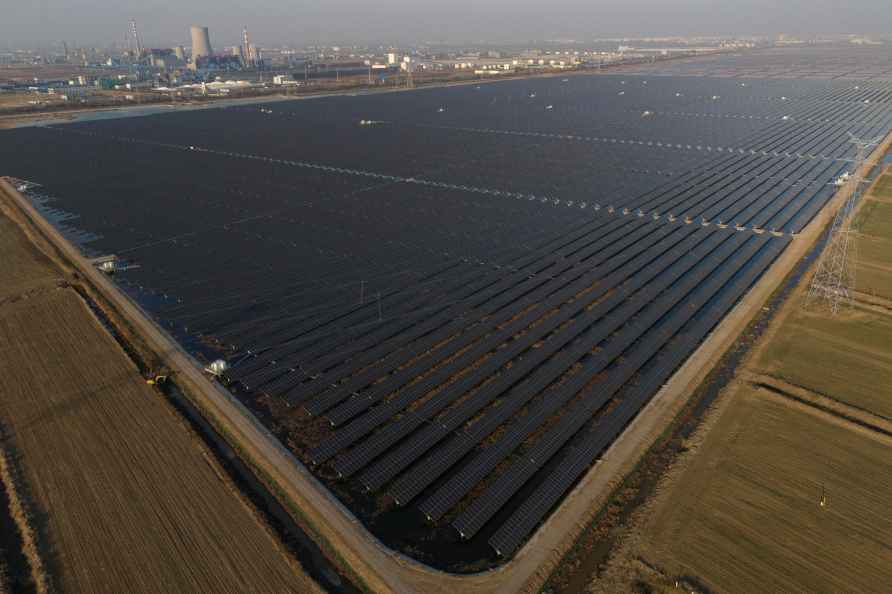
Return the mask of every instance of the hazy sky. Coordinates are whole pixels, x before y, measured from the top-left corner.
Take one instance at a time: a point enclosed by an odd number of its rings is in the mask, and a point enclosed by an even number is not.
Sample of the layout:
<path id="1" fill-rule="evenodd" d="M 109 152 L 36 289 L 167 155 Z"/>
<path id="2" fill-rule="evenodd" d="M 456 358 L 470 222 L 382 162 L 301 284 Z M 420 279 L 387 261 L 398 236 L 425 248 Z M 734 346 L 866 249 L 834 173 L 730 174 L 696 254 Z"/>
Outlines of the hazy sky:
<path id="1" fill-rule="evenodd" d="M 136 19 L 146 46 L 188 45 L 188 27 L 191 23 L 209 25 L 213 44 L 220 46 L 238 41 L 242 25 L 247 25 L 258 44 L 364 41 L 521 41 L 560 38 L 587 40 L 595 37 L 655 34 L 701 34 L 854 33 L 859 32 L 892 33 L 892 11 L 887 0 L 453 0 L 0 0 L 0 46 L 33 45 L 64 41 L 104 45 L 122 40 L 130 18 Z"/>

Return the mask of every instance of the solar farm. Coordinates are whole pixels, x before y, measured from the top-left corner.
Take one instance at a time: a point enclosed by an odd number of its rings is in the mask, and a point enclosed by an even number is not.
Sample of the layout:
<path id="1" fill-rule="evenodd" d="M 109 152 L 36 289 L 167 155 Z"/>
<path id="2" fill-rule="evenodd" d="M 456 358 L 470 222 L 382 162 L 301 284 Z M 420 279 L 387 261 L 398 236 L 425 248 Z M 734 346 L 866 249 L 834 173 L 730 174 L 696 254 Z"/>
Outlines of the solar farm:
<path id="1" fill-rule="evenodd" d="M 775 50 L 761 55 L 726 56 L 608 74 L 529 79 L 362 96 L 342 96 L 10 130 L 0 133 L 3 173 L 38 184 L 28 194 L 41 211 L 90 255 L 115 254 L 129 264 L 116 278 L 156 319 L 201 356 L 227 358 L 229 388 L 385 543 L 426 563 L 454 571 L 492 566 L 516 552 L 666 382 L 835 193 L 855 154 L 849 138 L 885 136 L 892 126 L 892 64 L 874 49 L 872 65 L 847 76 L 845 56 L 801 52 L 778 58 Z"/>

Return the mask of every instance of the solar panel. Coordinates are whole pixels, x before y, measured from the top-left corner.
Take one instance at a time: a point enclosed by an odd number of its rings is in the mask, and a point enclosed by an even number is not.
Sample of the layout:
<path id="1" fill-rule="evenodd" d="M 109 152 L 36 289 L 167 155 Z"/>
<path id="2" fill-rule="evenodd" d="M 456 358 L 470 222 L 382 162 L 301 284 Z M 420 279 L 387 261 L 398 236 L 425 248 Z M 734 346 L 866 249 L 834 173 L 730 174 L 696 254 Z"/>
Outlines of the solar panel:
<path id="1" fill-rule="evenodd" d="M 662 352 L 659 363 L 644 375 L 643 381 L 626 395 L 620 406 L 603 418 L 585 438 L 583 445 L 575 447 L 536 490 L 528 496 L 489 541 L 499 555 L 510 555 L 523 541 L 578 477 L 583 472 L 590 466 L 595 456 L 611 443 L 632 417 L 685 359 L 690 351 L 712 328 L 739 299 L 756 278 L 770 265 L 787 243 L 783 241 L 772 241 L 767 249 L 762 250 L 767 240 L 760 247 L 761 252 L 757 257 L 757 263 L 735 281 L 732 286 L 725 287 L 720 300 L 707 309 L 691 328 L 685 331 L 684 339 L 688 344 Z M 481 508 L 479 519 L 469 513 L 467 529 L 468 533 L 481 522 L 486 510 Z M 518 467 L 517 473 L 524 474 L 528 472 L 525 468 Z"/>
<path id="2" fill-rule="evenodd" d="M 498 357 L 489 361 L 471 378 L 464 379 L 449 387 L 448 393 L 423 404 L 421 408 L 406 415 L 399 422 L 403 429 L 386 431 L 349 454 L 335 467 L 344 477 L 354 472 L 389 445 L 403 437 L 409 431 L 453 401 L 458 399 L 471 387 L 510 358 L 527 349 L 532 344 L 583 309 L 586 302 L 581 302 L 574 307 L 567 308 L 558 316 L 554 317 L 500 353 Z M 578 335 L 586 326 L 578 322 L 567 332 L 562 333 L 560 340 L 549 341 L 546 349 L 540 349 L 504 374 L 505 378 L 520 378 L 547 359 L 558 349 Z M 407 395 L 406 401 L 412 400 L 432 388 L 435 383 L 455 372 L 448 366 L 438 371 L 433 378 L 421 382 L 420 388 Z M 657 243 L 656 253 L 692 233 L 694 229 L 683 229 L 680 233 L 663 242 Z M 495 392 L 492 383 L 482 389 L 488 396 L 478 395 L 473 399 L 474 403 L 493 399 L 501 392 Z M 612 275 L 609 283 L 603 283 L 603 288 L 590 295 L 588 299 L 597 299 L 597 294 L 603 294 L 624 277 Z M 468 362 L 475 360 L 481 353 L 472 350 L 466 354 Z M 626 286 L 613 299 L 614 303 L 631 288 Z M 646 283 L 647 276 L 641 276 L 634 279 L 636 285 Z M 624 274 L 628 275 L 637 268 L 630 266 Z M 509 327 L 508 337 L 518 329 Z M 657 238 L 664 238 L 670 234 L 668 230 Z M 459 358 L 458 366 L 467 364 Z M 521 318 L 520 323 L 525 324 L 529 322 Z M 602 305 L 598 312 L 605 310 Z M 543 310 L 550 306 L 547 302 Z M 482 348 L 490 348 L 485 343 Z M 499 342 L 505 337 L 498 337 Z"/>
<path id="3" fill-rule="evenodd" d="M 628 344 L 636 340 L 641 333 L 659 320 L 729 256 L 748 238 L 733 237 L 707 259 L 699 261 L 699 254 L 691 258 L 694 267 L 691 274 L 683 277 L 669 292 L 653 303 L 643 299 L 638 302 L 631 300 L 623 307 L 624 313 L 615 315 L 608 319 L 618 326 L 623 319 L 627 319 L 642 307 L 647 307 L 646 313 L 637 325 L 621 339 L 612 340 L 603 350 L 592 357 L 592 362 L 586 365 L 585 373 L 571 379 L 561 387 L 558 395 L 552 395 L 507 430 L 496 443 L 486 448 L 436 492 L 420 504 L 420 508 L 429 517 L 437 519 L 457 503 L 472 487 L 489 473 L 542 423 L 574 395 L 593 376 L 608 366 L 612 360 L 623 352 Z M 634 373 L 630 365 L 626 362 L 621 368 L 624 373 Z M 572 422 L 580 422 L 579 418 L 569 414 L 563 418 L 573 417 Z"/>

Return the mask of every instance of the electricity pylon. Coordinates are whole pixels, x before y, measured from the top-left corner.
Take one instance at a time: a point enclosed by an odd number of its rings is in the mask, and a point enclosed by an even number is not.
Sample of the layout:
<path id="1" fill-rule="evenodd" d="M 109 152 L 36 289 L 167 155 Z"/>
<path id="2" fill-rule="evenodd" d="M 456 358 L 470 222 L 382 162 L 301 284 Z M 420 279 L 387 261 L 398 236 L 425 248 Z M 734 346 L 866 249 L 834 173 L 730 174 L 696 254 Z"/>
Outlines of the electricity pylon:
<path id="1" fill-rule="evenodd" d="M 806 298 L 806 304 L 826 307 L 834 317 L 843 305 L 851 303 L 856 284 L 856 243 L 854 239 L 853 219 L 856 205 L 861 196 L 866 179 L 861 177 L 861 171 L 872 149 L 880 142 L 880 138 L 865 140 L 849 135 L 857 150 L 852 173 L 843 174 L 835 183 L 849 192 L 844 204 L 837 212 L 832 225 L 828 241 L 819 261 Z"/>

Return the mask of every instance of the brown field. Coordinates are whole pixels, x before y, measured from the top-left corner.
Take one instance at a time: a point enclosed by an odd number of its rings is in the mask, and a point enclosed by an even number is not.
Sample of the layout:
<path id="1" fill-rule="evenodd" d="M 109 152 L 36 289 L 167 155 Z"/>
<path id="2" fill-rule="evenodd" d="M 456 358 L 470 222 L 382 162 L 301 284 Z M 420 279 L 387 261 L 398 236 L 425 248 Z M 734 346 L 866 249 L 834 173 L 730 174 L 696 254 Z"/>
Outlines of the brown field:
<path id="1" fill-rule="evenodd" d="M 5 295 L 30 291 L 26 298 L 0 300 L 0 420 L 9 430 L 16 463 L 22 470 L 34 508 L 39 512 L 38 528 L 54 584 L 65 592 L 317 592 L 319 588 L 287 554 L 234 489 L 218 465 L 155 389 L 145 383 L 136 367 L 72 288 L 57 288 L 53 279 L 57 274 L 46 259 L 39 256 L 7 218 L 0 216 L 0 254 L 13 266 L 0 268 L 0 286 Z"/>
<path id="2" fill-rule="evenodd" d="M 875 183 L 860 210 L 855 226 L 858 232 L 857 246 L 858 262 L 856 267 L 857 287 L 860 292 L 886 299 L 892 299 L 892 173 L 887 172 Z"/>
<path id="3" fill-rule="evenodd" d="M 753 366 L 757 371 L 780 378 L 790 383 L 886 418 L 892 418 L 892 316 L 864 309 L 849 310 L 835 318 L 797 308 L 784 320 L 772 342 L 768 344 Z M 884 390 L 881 386 L 891 387 Z"/>
<path id="4" fill-rule="evenodd" d="M 101 76 L 115 73 L 115 71 L 103 69 L 98 71 L 94 69 L 87 69 L 75 64 L 56 64 L 54 65 L 6 65 L 0 66 L 0 81 L 25 82 L 30 82 L 36 77 L 44 79 L 67 79 L 82 74 L 90 76 Z"/>
<path id="5" fill-rule="evenodd" d="M 2 254 L 2 268 L 0 268 L 0 304 L 11 298 L 31 291 L 52 282 L 54 276 L 61 277 L 55 270 L 49 260 L 38 251 L 19 230 L 17 226 L 7 218 L 0 214 L 0 254 Z"/>
<path id="6" fill-rule="evenodd" d="M 883 199 L 892 199 L 892 174 L 888 173 L 888 168 L 883 177 L 879 179 L 872 189 L 873 194 L 878 198 Z"/>
<path id="7" fill-rule="evenodd" d="M 32 93 L 10 92 L 0 92 L 0 108 L 14 107 L 22 105 L 28 105 L 28 100 L 34 100 L 36 96 Z"/>
<path id="8" fill-rule="evenodd" d="M 882 592 L 892 583 L 892 516 L 888 512 L 888 494 L 892 492 L 892 439 L 844 425 L 830 416 L 804 410 L 776 396 L 752 388 L 738 392 L 702 445 L 702 453 L 693 460 L 646 528 L 644 556 L 672 577 L 690 576 L 718 592 Z M 826 506 L 819 505 L 823 487 L 826 493 Z"/>

